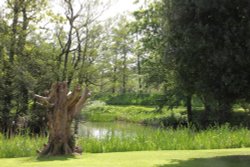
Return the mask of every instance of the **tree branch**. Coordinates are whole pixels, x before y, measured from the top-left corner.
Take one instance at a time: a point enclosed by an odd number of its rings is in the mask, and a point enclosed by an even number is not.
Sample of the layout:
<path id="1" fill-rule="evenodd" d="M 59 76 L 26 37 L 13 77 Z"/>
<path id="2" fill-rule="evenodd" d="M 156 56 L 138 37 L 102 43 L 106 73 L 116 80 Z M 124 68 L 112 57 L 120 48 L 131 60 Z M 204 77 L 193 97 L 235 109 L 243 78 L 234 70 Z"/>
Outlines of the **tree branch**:
<path id="1" fill-rule="evenodd" d="M 53 105 L 49 102 L 49 98 L 48 97 L 44 97 L 36 94 L 34 95 L 35 99 L 37 99 L 39 104 L 41 104 L 41 105 L 46 107 L 50 107 Z"/>
<path id="2" fill-rule="evenodd" d="M 77 104 L 77 100 L 78 101 L 80 97 L 81 88 L 79 85 L 75 87 L 73 91 L 74 92 L 69 92 L 67 96 L 67 103 L 68 107 L 72 107 L 76 102 Z"/>
<path id="3" fill-rule="evenodd" d="M 82 93 L 81 97 L 77 103 L 76 104 L 74 108 L 74 110 L 72 114 L 73 114 L 73 118 L 80 112 L 83 107 L 83 105 L 86 101 L 91 95 L 89 90 L 86 88 Z"/>

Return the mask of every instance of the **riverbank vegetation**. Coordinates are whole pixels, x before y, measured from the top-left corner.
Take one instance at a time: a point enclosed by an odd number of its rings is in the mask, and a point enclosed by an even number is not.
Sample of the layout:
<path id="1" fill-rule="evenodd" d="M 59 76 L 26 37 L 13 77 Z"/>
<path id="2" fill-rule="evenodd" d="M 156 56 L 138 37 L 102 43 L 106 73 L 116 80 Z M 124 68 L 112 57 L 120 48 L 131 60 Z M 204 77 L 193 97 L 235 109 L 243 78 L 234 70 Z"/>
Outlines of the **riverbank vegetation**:
<path id="1" fill-rule="evenodd" d="M 213 149 L 217 149 L 240 148 L 250 147 L 250 131 L 245 128 L 231 128 L 227 125 L 220 127 L 208 128 L 207 130 L 199 131 L 195 129 L 189 128 L 179 128 L 175 129 L 171 128 L 165 129 L 153 129 L 149 132 L 145 132 L 143 129 L 135 134 L 129 136 L 126 131 L 121 131 L 118 136 L 111 132 L 106 134 L 102 137 L 98 138 L 94 136 L 84 137 L 79 136 L 76 140 L 77 144 L 82 147 L 84 152 L 91 153 L 120 152 L 136 151 L 155 150 L 190 150 Z M 43 144 L 46 143 L 47 139 L 46 137 L 32 137 L 28 135 L 19 135 L 21 136 L 16 136 L 10 139 L 0 136 L 0 158 L 7 158 L 20 157 L 35 156 L 38 149 L 42 148 Z"/>
<path id="2" fill-rule="evenodd" d="M 158 109 L 160 108 L 157 105 L 153 106 L 146 106 L 130 105 L 126 106 L 122 105 L 106 105 L 105 102 L 99 101 L 93 101 L 87 106 L 82 114 L 83 118 L 87 121 L 98 122 L 106 122 L 121 121 L 128 122 L 137 123 L 145 125 L 150 125 L 160 127 L 170 127 L 177 128 L 178 126 L 183 127 L 195 127 L 199 129 L 205 128 L 202 123 L 206 114 L 201 106 L 197 104 L 197 107 L 193 108 L 193 119 L 191 124 L 189 124 L 186 108 L 187 107 L 181 106 L 171 109 L 167 107 L 162 108 L 160 112 Z M 250 127 L 250 116 L 248 112 L 238 106 L 235 106 L 234 110 L 232 113 L 231 111 L 232 117 L 226 121 L 232 126 L 240 127 L 241 126 Z M 218 125 L 218 121 L 219 117 L 215 112 L 213 115 L 212 112 L 210 118 L 209 116 L 210 125 L 214 126 Z"/>
<path id="3" fill-rule="evenodd" d="M 125 133 L 120 136 L 107 135 L 100 139 L 95 138 L 83 139 L 79 140 L 80 145 L 84 147 L 86 152 L 97 152 L 95 153 L 104 152 L 118 152 L 131 151 L 154 150 L 191 150 L 212 149 L 239 148 L 250 147 L 249 136 L 250 138 L 250 132 L 247 128 L 232 129 L 227 126 L 223 126 L 219 128 L 210 128 L 206 130 L 202 131 L 197 131 L 193 129 L 188 128 L 168 129 L 164 129 L 152 130 L 151 133 L 145 133 L 142 131 L 134 136 L 129 136 Z"/>

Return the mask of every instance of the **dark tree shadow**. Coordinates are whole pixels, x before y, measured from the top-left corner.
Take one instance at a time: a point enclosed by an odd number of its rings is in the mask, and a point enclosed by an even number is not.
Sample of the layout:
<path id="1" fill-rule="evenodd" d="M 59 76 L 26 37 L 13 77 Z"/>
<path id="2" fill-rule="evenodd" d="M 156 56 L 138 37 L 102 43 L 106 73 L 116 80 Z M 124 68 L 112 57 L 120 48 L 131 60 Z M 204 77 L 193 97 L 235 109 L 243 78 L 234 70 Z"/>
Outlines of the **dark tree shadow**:
<path id="1" fill-rule="evenodd" d="M 37 161 L 41 162 L 46 161 L 65 161 L 71 159 L 76 159 L 77 157 L 73 155 L 69 156 L 58 156 L 44 157 L 37 157 L 36 160 Z"/>
<path id="2" fill-rule="evenodd" d="M 250 167 L 250 155 L 237 155 L 235 156 L 221 156 L 209 158 L 197 158 L 185 160 L 172 160 L 172 164 L 159 165 L 155 167 Z"/>

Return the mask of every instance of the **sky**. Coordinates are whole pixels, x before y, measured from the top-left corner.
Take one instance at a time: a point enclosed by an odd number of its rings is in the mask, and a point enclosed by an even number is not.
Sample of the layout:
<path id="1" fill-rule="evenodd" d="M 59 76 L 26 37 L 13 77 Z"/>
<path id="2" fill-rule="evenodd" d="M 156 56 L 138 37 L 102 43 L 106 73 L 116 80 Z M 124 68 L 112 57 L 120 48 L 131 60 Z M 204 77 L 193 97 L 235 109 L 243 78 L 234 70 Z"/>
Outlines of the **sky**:
<path id="1" fill-rule="evenodd" d="M 134 11 L 139 8 L 139 5 L 134 4 L 134 1 L 136 0 L 115 0 L 115 1 L 110 8 L 106 13 L 106 14 L 108 17 L 112 17 L 114 15 L 121 14 L 125 12 L 130 12 Z"/>
<path id="2" fill-rule="evenodd" d="M 103 15 L 105 15 L 102 17 L 110 17 L 115 15 L 124 13 L 125 12 L 131 12 L 139 8 L 140 5 L 136 4 L 138 5 L 134 4 L 134 1 L 136 0 L 110 0 L 112 1 L 111 6 Z M 54 3 L 55 4 L 62 0 L 47 0 L 50 2 Z M 57 5 L 54 5 L 53 9 L 56 11 L 61 10 Z M 2 4 L 7 0 L 0 0 L 0 6 L 2 6 Z M 102 0 L 100 1 L 106 2 L 109 0 Z M 84 1 L 82 0 L 77 0 L 80 1 Z"/>
<path id="3" fill-rule="evenodd" d="M 100 0 L 101 2 L 106 3 L 109 1 L 111 1 L 110 7 L 105 11 L 104 11 L 99 19 L 101 20 L 105 20 L 111 17 L 114 17 L 120 14 L 130 13 L 133 11 L 137 10 L 142 5 L 145 0 L 140 0 L 140 3 L 138 4 L 134 4 L 135 0 Z M 51 8 L 54 12 L 59 13 L 64 15 L 64 10 L 61 4 L 62 4 L 63 0 L 48 0 Z M 41 24 L 41 26 L 46 25 L 50 30 L 52 26 L 45 20 L 38 24 Z M 0 0 L 0 7 L 2 7 L 2 6 L 6 0 Z M 90 0 L 73 0 L 77 2 L 89 1 Z M 79 6 L 74 6 L 76 12 L 78 7 L 79 10 Z M 66 30 L 67 28 L 67 24 L 65 28 Z"/>
<path id="4" fill-rule="evenodd" d="M 142 3 L 136 4 L 133 2 L 136 0 L 100 0 L 101 2 L 106 3 L 109 1 L 111 1 L 110 7 L 105 11 L 101 17 L 102 18 L 104 19 L 107 18 L 120 14 L 127 13 L 134 11 L 137 9 L 139 9 L 139 7 L 141 4 Z M 50 1 L 52 5 L 52 9 L 57 12 L 62 13 L 63 9 L 60 2 L 62 2 L 62 0 L 48 0 Z M 78 4 L 77 2 L 85 1 L 87 0 L 76 0 L 74 1 Z M 78 6 L 74 6 L 77 12 L 77 10 Z M 140 0 L 142 1 L 144 0 Z"/>

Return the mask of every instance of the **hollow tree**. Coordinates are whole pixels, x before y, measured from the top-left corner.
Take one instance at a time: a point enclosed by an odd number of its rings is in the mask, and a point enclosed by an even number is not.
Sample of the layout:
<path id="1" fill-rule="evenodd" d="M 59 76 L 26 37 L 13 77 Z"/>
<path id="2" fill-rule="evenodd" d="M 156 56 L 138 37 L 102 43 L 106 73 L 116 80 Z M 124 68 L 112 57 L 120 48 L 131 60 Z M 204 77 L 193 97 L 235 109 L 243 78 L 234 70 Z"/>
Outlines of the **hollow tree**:
<path id="1" fill-rule="evenodd" d="M 42 156 L 67 155 L 80 151 L 75 145 L 74 138 L 71 129 L 71 125 L 73 120 L 83 107 L 83 106 L 90 94 L 88 89 L 82 90 L 80 86 L 76 86 L 72 92 L 69 92 L 67 82 L 57 82 L 52 85 L 50 91 L 46 97 L 37 95 L 35 97 L 39 103 L 43 106 L 47 108 L 46 112 L 48 121 L 48 129 L 49 135 L 48 142 L 40 152 L 39 150 L 39 155 Z"/>

